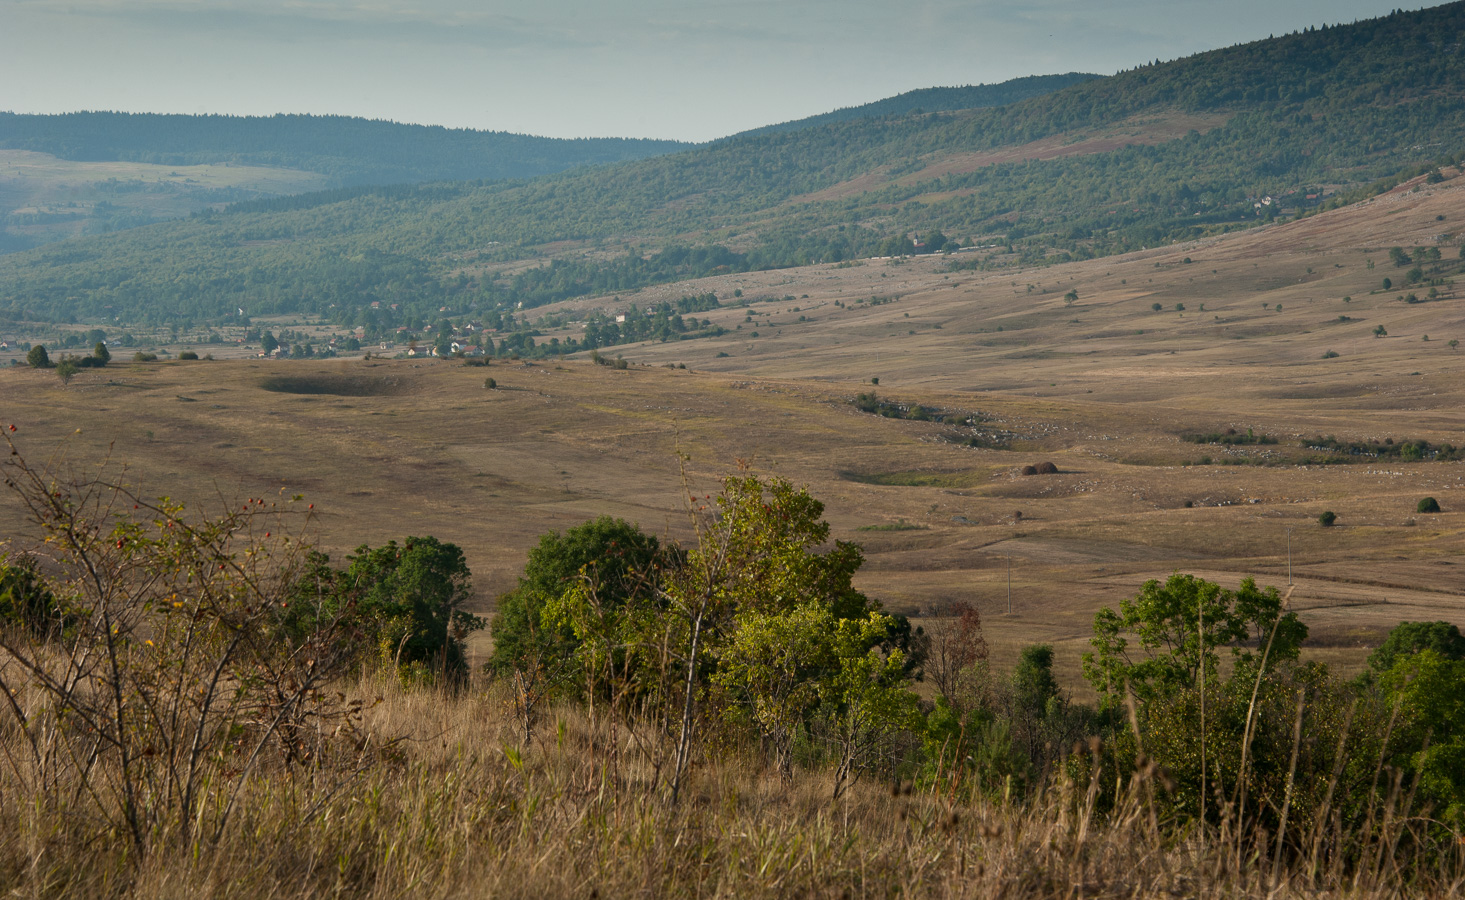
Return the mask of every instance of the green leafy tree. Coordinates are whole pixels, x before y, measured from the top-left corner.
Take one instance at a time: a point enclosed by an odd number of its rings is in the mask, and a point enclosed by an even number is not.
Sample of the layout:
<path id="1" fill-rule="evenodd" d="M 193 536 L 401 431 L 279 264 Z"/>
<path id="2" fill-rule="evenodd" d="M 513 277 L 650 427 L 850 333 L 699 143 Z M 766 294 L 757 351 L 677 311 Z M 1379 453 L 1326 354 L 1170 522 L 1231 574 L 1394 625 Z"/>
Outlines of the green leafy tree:
<path id="1" fill-rule="evenodd" d="M 1448 660 L 1465 660 L 1465 638 L 1456 625 L 1442 621 L 1429 622 L 1402 622 L 1390 631 L 1384 641 L 1369 657 L 1368 664 L 1373 671 L 1381 673 L 1392 669 L 1402 658 L 1427 650 L 1433 651 Z"/>
<path id="2" fill-rule="evenodd" d="M 270 331 L 265 331 L 261 339 L 261 345 L 262 349 L 266 355 L 272 354 L 279 348 L 280 343 Z"/>
<path id="3" fill-rule="evenodd" d="M 1014 668 L 1011 681 L 1015 708 L 1037 715 L 1043 715 L 1051 703 L 1059 697 L 1059 688 L 1052 671 L 1053 659 L 1053 647 L 1047 644 L 1027 646 L 1021 652 L 1018 663 Z"/>
<path id="4" fill-rule="evenodd" d="M 944 696 L 938 696 L 926 718 L 923 736 L 925 764 L 920 781 L 932 785 L 939 776 L 947 779 L 944 786 L 949 791 L 961 790 L 967 794 L 984 794 L 995 797 L 1010 796 L 1014 787 L 1020 788 L 1032 778 L 1034 771 L 1031 758 L 1020 747 L 1010 718 L 986 706 L 964 711 L 950 704 Z"/>
<path id="5" fill-rule="evenodd" d="M 30 348 L 27 354 L 27 363 L 33 368 L 50 368 L 52 365 L 48 354 L 44 345 L 36 344 Z"/>
<path id="6" fill-rule="evenodd" d="M 727 709 L 734 719 L 750 720 L 772 752 L 778 772 L 786 780 L 792 776 L 792 749 L 813 710 L 831 690 L 826 681 L 836 665 L 834 640 L 837 623 L 828 608 L 816 603 L 804 603 L 784 612 L 749 612 L 740 617 L 730 643 L 722 653 L 712 681 L 745 701 Z"/>
<path id="7" fill-rule="evenodd" d="M 645 600 L 653 597 L 661 563 L 661 547 L 656 537 L 642 532 L 635 524 L 606 515 L 561 532 L 543 534 L 537 546 L 531 549 L 517 588 L 499 598 L 492 628 L 495 648 L 488 666 L 499 674 L 508 674 L 515 668 L 564 658 L 575 652 L 575 639 L 570 628 L 548 628 L 541 621 L 546 600 L 561 596 L 582 580 L 593 590 L 596 601 L 614 612 L 634 600 Z"/>
<path id="8" fill-rule="evenodd" d="M 547 629 L 571 629 L 576 653 L 589 682 L 612 675 L 608 696 L 625 696 L 620 678 L 635 679 L 633 689 L 658 711 L 659 729 L 671 742 L 667 781 L 675 803 L 703 723 L 719 720 L 751 728 L 769 740 L 781 767 L 787 767 L 792 739 L 812 719 L 841 726 L 842 746 L 851 748 L 845 778 L 862 764 L 872 736 L 887 733 L 876 712 L 895 702 L 889 692 L 906 682 L 909 655 L 899 643 L 914 644 L 915 637 L 853 587 L 852 579 L 863 559 L 857 547 L 841 541 L 820 553 L 830 537 L 821 502 L 783 480 L 734 475 L 724 480 L 720 495 L 689 498 L 697 535 L 694 546 L 673 555 L 652 597 L 636 592 L 614 616 L 583 578 L 572 589 L 547 598 L 541 619 Z M 864 667 L 864 681 L 844 669 Z M 821 715 L 811 712 L 816 698 Z"/>
<path id="9" fill-rule="evenodd" d="M 64 385 L 69 385 L 70 380 L 80 371 L 80 367 L 74 359 L 70 357 L 65 357 L 55 367 L 57 376 L 62 380 Z"/>
<path id="10" fill-rule="evenodd" d="M 1394 761 L 1417 778 L 1417 791 L 1437 810 L 1436 817 L 1457 830 L 1465 823 L 1465 660 L 1450 658 L 1429 646 L 1416 652 L 1401 656 L 1382 678 L 1387 695 L 1398 704 L 1400 728 L 1394 744 L 1402 749 L 1395 754 Z"/>
<path id="11" fill-rule="evenodd" d="M 1379 755 L 1371 720 L 1372 706 L 1362 716 L 1364 727 L 1354 727 L 1350 693 L 1329 678 L 1324 666 L 1296 662 L 1307 630 L 1274 589 L 1260 589 L 1248 578 L 1233 592 L 1193 576 L 1174 575 L 1163 584 L 1152 581 L 1119 611 L 1101 610 L 1095 620 L 1094 652 L 1085 656 L 1085 673 L 1098 692 L 1107 718 L 1121 722 L 1111 734 L 1110 752 L 1119 771 L 1129 771 L 1149 760 L 1161 768 L 1171 786 L 1154 800 L 1180 821 L 1202 817 L 1218 825 L 1224 812 L 1245 828 L 1260 827 L 1275 833 L 1290 810 L 1296 821 L 1306 821 L 1321 802 L 1354 809 L 1362 764 L 1341 772 L 1352 753 L 1359 759 Z M 1301 723 L 1299 703 L 1306 700 L 1309 741 L 1297 741 L 1292 730 Z M 1229 646 L 1234 664 L 1223 671 L 1219 651 Z M 1321 796 L 1330 780 L 1338 782 L 1338 792 L 1325 802 Z M 1128 689 L 1136 702 L 1130 712 L 1122 698 Z M 1127 642 L 1130 635 L 1138 637 L 1138 653 Z M 1340 759 L 1337 749 L 1352 741 Z"/>
<path id="12" fill-rule="evenodd" d="M 467 674 L 464 638 L 485 625 L 482 619 L 462 609 L 471 596 L 470 573 L 460 547 L 429 537 L 409 537 L 401 547 L 394 540 L 374 550 L 364 545 L 358 548 L 338 582 L 338 595 L 356 604 L 360 620 L 384 661 L 417 679 L 462 683 Z"/>
<path id="13" fill-rule="evenodd" d="M 729 476 L 712 505 L 716 507 L 716 516 L 698 518 L 698 546 L 688 551 L 686 562 L 670 574 L 661 593 L 670 614 L 667 645 L 676 647 L 684 675 L 680 708 L 672 723 L 677 739 L 672 778 L 673 799 L 678 795 L 681 777 L 688 765 L 700 703 L 706 700 L 707 678 L 733 634 L 737 618 L 784 615 L 800 603 L 816 603 L 837 620 L 865 614 L 870 602 L 852 586 L 852 577 L 863 561 L 857 546 L 840 541 L 823 555 L 813 551 L 829 539 L 829 525 L 822 520 L 823 504 L 781 478 L 766 483 L 754 476 Z M 694 511 L 709 514 L 707 499 L 699 504 L 693 496 Z"/>
<path id="14" fill-rule="evenodd" d="M 41 577 L 34 559 L 25 556 L 12 563 L 0 555 L 0 627 L 15 627 L 41 639 L 59 636 L 72 624 L 79 613 L 60 600 Z"/>
<path id="15" fill-rule="evenodd" d="M 1122 601 L 1118 611 L 1104 606 L 1095 617 L 1093 651 L 1083 655 L 1084 674 L 1100 695 L 1102 705 L 1117 705 L 1127 689 L 1146 702 L 1196 686 L 1203 673 L 1208 681 L 1216 679 L 1222 648 L 1229 648 L 1238 668 L 1253 669 L 1264 662 L 1267 667 L 1296 658 L 1308 631 L 1294 613 L 1283 611 L 1282 599 L 1275 588 L 1260 589 L 1248 576 L 1234 592 L 1195 576 L 1176 573 L 1163 583 L 1151 579 L 1136 597 Z"/>
<path id="16" fill-rule="evenodd" d="M 1033 768 L 1039 768 L 1051 762 L 1054 748 L 1070 746 L 1074 741 L 1086 736 L 1092 709 L 1071 704 L 1063 696 L 1053 672 L 1054 652 L 1051 645 L 1040 644 L 1024 647 L 1009 679 L 1006 716 L 1014 744 L 1022 750 Z"/>
<path id="17" fill-rule="evenodd" d="M 887 650 L 871 645 L 884 639 L 890 627 L 890 617 L 871 611 L 866 617 L 845 619 L 838 623 L 835 638 L 835 652 L 838 668 L 825 691 L 827 715 L 823 722 L 825 734 L 831 738 L 836 754 L 834 797 L 838 798 L 846 786 L 889 755 L 893 741 L 900 735 L 917 728 L 920 721 L 919 699 L 907 687 L 904 653 L 898 648 Z"/>
<path id="18" fill-rule="evenodd" d="M 111 361 L 111 355 L 106 345 L 105 341 L 98 341 L 95 346 L 92 355 L 93 359 L 97 360 L 99 365 L 104 366 Z"/>

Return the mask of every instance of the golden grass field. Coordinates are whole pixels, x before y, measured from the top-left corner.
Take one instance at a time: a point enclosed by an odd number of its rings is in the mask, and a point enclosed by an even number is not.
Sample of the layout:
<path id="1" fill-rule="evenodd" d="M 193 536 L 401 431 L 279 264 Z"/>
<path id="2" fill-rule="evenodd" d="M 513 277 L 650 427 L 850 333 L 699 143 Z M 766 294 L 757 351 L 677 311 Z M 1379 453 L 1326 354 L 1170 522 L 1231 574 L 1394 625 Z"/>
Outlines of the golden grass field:
<path id="1" fill-rule="evenodd" d="M 706 290 L 758 302 L 705 315 L 733 331 L 722 338 L 615 348 L 635 365 L 623 371 L 578 360 L 464 366 L 453 360 L 213 361 L 114 365 L 81 373 L 65 388 L 51 371 L 0 370 L 0 414 L 34 458 L 57 452 L 83 468 L 110 454 L 146 492 L 207 501 L 304 493 L 320 514 L 320 541 L 334 553 L 416 533 L 463 545 L 485 610 L 513 581 L 537 535 L 607 512 L 671 537 L 686 535 L 680 451 L 693 492 L 708 494 L 741 461 L 806 486 L 825 503 L 836 537 L 862 543 L 869 560 L 856 583 L 896 611 L 914 613 L 960 599 L 978 603 L 999 664 L 1028 642 L 1054 642 L 1066 684 L 1081 692 L 1078 667 L 1095 611 L 1178 569 L 1233 584 L 1248 574 L 1264 584 L 1287 585 L 1289 531 L 1296 606 L 1312 629 L 1311 652 L 1348 669 L 1398 620 L 1465 619 L 1465 462 L 1296 465 L 1303 436 L 1465 443 L 1465 356 L 1446 342 L 1465 338 L 1465 297 L 1447 285 L 1439 301 L 1408 305 L 1377 289 L 1383 276 L 1404 281 L 1386 255 L 1390 246 L 1437 246 L 1453 261 L 1465 205 L 1458 178 L 1279 226 L 1119 257 L 1022 270 L 949 272 L 952 256 L 728 276 L 564 304 L 613 311 Z M 987 417 L 982 429 L 1009 435 L 1010 449 L 974 449 L 941 439 L 955 427 L 865 415 L 849 403 L 876 376 L 881 397 Z M 1231 448 L 1184 443 L 1180 434 L 1229 428 L 1275 436 L 1280 444 Z M 1205 458 L 1269 460 L 1273 465 L 1185 465 Z M 1020 467 L 1047 460 L 1059 474 L 1022 477 Z M 1 506 L 4 533 L 20 533 L 17 510 Z M 1417 500 L 1434 495 L 1445 512 L 1416 514 Z M 1316 523 L 1324 509 L 1340 517 L 1331 530 Z"/>

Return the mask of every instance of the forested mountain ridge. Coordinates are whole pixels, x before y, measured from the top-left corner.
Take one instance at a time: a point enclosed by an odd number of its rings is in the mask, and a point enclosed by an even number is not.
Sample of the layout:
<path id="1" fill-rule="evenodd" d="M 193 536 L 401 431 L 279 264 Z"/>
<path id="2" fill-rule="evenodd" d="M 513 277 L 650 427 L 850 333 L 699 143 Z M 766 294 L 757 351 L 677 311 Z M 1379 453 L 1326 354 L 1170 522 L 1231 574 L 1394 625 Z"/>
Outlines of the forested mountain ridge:
<path id="1" fill-rule="evenodd" d="M 340 187 L 446 181 L 523 179 L 589 165 L 604 165 L 666 154 L 695 146 L 675 141 L 605 138 L 558 140 L 519 134 L 412 125 L 340 116 L 278 115 L 265 117 L 81 112 L 53 115 L 24 115 L 0 112 L 0 254 L 28 249 L 70 237 L 101 234 L 177 218 L 249 199 L 267 199 Z M 999 85 L 928 89 L 771 128 L 788 132 L 837 118 L 841 121 L 910 112 L 916 105 L 931 110 L 1000 105 L 1058 89 L 1090 75 L 1024 77 Z"/>
<path id="2" fill-rule="evenodd" d="M 817 125 L 869 118 L 997 107 L 1048 94 L 1077 83 L 1102 77 L 1094 74 L 1072 72 L 1064 74 L 1022 77 L 995 84 L 924 88 L 910 91 L 874 102 L 839 109 L 826 113 L 745 131 L 733 136 L 740 137 L 797 130 Z"/>
<path id="3" fill-rule="evenodd" d="M 999 108 L 834 122 L 785 133 L 754 134 L 659 158 L 511 183 L 458 183 L 345 191 L 236 205 L 224 213 L 49 248 L 0 260 L 0 296 L 13 317 L 88 317 L 111 311 L 138 318 L 207 321 L 244 307 L 251 313 L 302 311 L 353 320 L 371 301 L 390 301 L 409 311 L 505 309 L 722 270 L 783 266 L 910 250 L 912 235 L 1002 248 L 1001 258 L 966 257 L 969 265 L 1105 254 L 1244 227 L 1277 214 L 1278 207 L 1304 208 L 1408 169 L 1422 171 L 1457 152 L 1465 119 L 1465 2 L 1348 25 L 1318 28 L 1121 73 Z M 551 255 L 553 264 L 509 276 L 497 264 Z M 1257 207 L 1263 195 L 1293 200 Z"/>
<path id="4" fill-rule="evenodd" d="M 335 186 L 431 181 L 524 179 L 578 167 L 646 158 L 688 148 L 691 144 L 669 140 L 614 138 L 555 139 L 521 134 L 408 124 L 343 116 L 278 114 L 273 116 L 187 115 L 90 111 L 50 115 L 0 113 L 0 148 L 36 151 L 76 161 L 122 161 L 174 166 L 221 163 L 301 169 L 327 176 Z"/>

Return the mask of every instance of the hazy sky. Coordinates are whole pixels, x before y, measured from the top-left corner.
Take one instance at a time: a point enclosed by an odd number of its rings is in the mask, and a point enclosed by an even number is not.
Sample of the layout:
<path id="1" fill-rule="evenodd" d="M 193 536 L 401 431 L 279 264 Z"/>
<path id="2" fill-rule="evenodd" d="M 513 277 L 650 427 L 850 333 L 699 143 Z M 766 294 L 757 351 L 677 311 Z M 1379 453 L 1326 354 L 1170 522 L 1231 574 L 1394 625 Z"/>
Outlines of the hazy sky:
<path id="1" fill-rule="evenodd" d="M 930 86 L 996 82 L 1023 75 L 1076 71 L 1110 74 L 1120 69 L 1320 24 L 1380 16 L 1399 6 L 1399 0 L 827 0 L 307 0 L 0 0 L 0 111 L 53 112 L 87 109 L 232 114 L 330 113 L 568 137 L 613 134 L 702 140 Z"/>

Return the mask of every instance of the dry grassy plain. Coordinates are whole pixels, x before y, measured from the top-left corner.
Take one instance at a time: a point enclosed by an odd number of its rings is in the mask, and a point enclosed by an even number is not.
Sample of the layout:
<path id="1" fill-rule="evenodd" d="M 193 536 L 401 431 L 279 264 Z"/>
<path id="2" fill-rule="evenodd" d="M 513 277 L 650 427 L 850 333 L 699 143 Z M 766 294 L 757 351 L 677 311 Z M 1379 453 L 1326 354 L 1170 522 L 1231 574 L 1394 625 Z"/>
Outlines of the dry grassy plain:
<path id="1" fill-rule="evenodd" d="M 304 493 L 320 513 L 321 541 L 334 552 L 412 534 L 431 534 L 464 546 L 485 606 L 512 582 L 536 536 L 605 512 L 635 520 L 650 531 L 684 534 L 678 446 L 695 491 L 706 494 L 741 460 L 806 486 L 825 503 L 837 536 L 862 543 L 869 559 L 858 584 L 897 611 L 914 612 L 955 599 L 978 602 L 999 657 L 1011 658 L 1023 642 L 1050 641 L 1073 688 L 1094 611 L 1177 569 L 1233 583 L 1249 573 L 1265 584 L 1287 584 L 1289 529 L 1296 603 L 1313 631 L 1313 652 L 1351 667 L 1388 627 L 1403 619 L 1465 619 L 1465 463 L 1430 462 L 1300 466 L 1302 436 L 1465 443 L 1465 357 L 1446 342 L 1465 338 L 1465 288 L 1413 306 L 1377 290 L 1383 276 L 1404 280 L 1386 256 L 1389 246 L 1440 246 L 1449 261 L 1458 255 L 1457 222 L 1465 221 L 1465 192 L 1452 180 L 1282 226 L 1119 257 L 1027 270 L 949 271 L 949 257 L 729 276 L 564 305 L 611 310 L 707 290 L 761 302 L 708 315 L 734 332 L 721 338 L 617 348 L 633 365 L 625 371 L 574 361 L 465 367 L 452 361 L 207 362 L 128 365 L 83 371 L 67 388 L 51 372 L 0 370 L 0 414 L 35 455 L 56 451 L 83 465 L 111 450 L 147 492 L 202 499 Z M 881 397 L 986 416 L 982 432 L 1007 434 L 1010 449 L 974 449 L 942 439 L 972 429 L 864 415 L 848 402 L 878 376 Z M 1229 449 L 1182 442 L 1181 433 L 1229 428 L 1276 436 L 1280 444 Z M 1052 460 L 1060 474 L 1020 477 L 1021 465 Z M 1184 465 L 1204 458 L 1268 461 L 1274 465 Z M 1429 494 L 1445 512 L 1419 516 L 1414 505 Z M 18 527 L 16 510 L 0 506 L 5 534 Z M 1320 528 L 1318 513 L 1336 511 L 1338 527 Z M 1009 559 L 1013 613 L 1006 615 Z M 911 530 L 859 530 L 905 523 Z"/>

